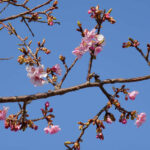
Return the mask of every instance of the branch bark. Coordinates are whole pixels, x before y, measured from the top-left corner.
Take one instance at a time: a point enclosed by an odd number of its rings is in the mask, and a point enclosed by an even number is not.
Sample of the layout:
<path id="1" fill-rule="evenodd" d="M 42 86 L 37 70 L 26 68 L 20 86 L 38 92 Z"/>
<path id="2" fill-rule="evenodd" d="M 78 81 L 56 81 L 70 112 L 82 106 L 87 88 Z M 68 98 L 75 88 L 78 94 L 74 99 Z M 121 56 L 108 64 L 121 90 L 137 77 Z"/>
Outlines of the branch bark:
<path id="1" fill-rule="evenodd" d="M 136 82 L 150 79 L 150 75 L 146 75 L 148 76 L 144 76 L 135 78 L 122 79 L 124 78 L 111 79 L 107 79 L 100 82 L 96 82 L 92 83 L 87 82 L 79 85 L 67 88 L 60 89 L 52 91 L 48 90 L 50 91 L 43 93 L 39 93 L 31 95 L 20 96 L 4 97 L 0 97 L 0 103 L 4 103 L 17 102 L 21 102 L 34 100 L 46 98 L 58 95 L 62 95 L 70 92 L 75 91 L 86 88 L 93 87 L 99 87 L 105 84 L 123 83 Z"/>

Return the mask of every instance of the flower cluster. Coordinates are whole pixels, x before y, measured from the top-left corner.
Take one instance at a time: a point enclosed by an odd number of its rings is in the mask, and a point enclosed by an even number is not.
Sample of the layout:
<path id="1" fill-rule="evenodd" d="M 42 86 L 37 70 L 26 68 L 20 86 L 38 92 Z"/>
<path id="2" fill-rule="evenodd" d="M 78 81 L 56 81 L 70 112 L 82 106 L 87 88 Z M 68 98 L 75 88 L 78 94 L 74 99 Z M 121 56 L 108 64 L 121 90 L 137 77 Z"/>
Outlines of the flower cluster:
<path id="1" fill-rule="evenodd" d="M 90 17 L 93 18 L 100 19 L 98 18 L 102 19 L 100 18 L 104 19 L 102 21 L 104 22 L 106 20 L 110 22 L 112 24 L 116 23 L 116 21 L 112 16 L 111 18 L 110 14 L 112 10 L 113 9 L 109 9 L 107 13 L 106 12 L 102 18 L 101 14 L 105 13 L 101 10 L 99 10 L 99 6 L 95 6 L 97 7 L 92 7 L 90 8 L 92 9 L 88 10 L 88 14 L 90 14 Z"/>
<path id="2" fill-rule="evenodd" d="M 112 10 L 111 8 L 107 13 L 105 13 L 103 20 L 104 18 L 104 22 L 106 20 L 110 22 L 112 24 L 116 23 L 116 21 L 112 16 L 111 18 L 110 14 Z"/>
<path id="3" fill-rule="evenodd" d="M 11 128 L 10 129 L 11 131 L 15 131 L 16 132 L 20 130 L 21 128 L 21 127 L 20 123 L 15 123 L 17 122 L 7 119 L 5 121 L 5 129 Z"/>
<path id="4" fill-rule="evenodd" d="M 124 42 L 122 46 L 122 48 L 135 47 L 139 46 L 141 44 L 136 40 L 134 40 L 131 38 L 130 37 L 128 42 Z"/>
<path id="5" fill-rule="evenodd" d="M 42 85 L 47 83 L 47 81 L 43 80 L 45 79 L 42 79 L 47 77 L 47 74 L 44 70 L 44 66 L 43 65 L 37 66 L 39 67 L 31 66 L 30 65 L 26 67 L 27 73 L 28 71 L 27 75 L 31 80 L 31 81 L 35 87 L 38 86 L 42 86 Z"/>
<path id="6" fill-rule="evenodd" d="M 46 134 L 51 133 L 49 134 L 54 134 L 60 131 L 61 130 L 58 125 L 54 125 L 53 126 L 52 121 L 53 123 L 52 118 L 56 117 L 52 114 L 51 113 L 53 112 L 53 108 L 49 108 L 50 105 L 49 102 L 46 102 L 45 105 L 45 109 L 42 108 L 41 110 L 44 117 L 47 121 L 48 122 L 48 126 L 44 128 L 44 130 Z"/>
<path id="7" fill-rule="evenodd" d="M 80 46 L 79 46 L 76 48 L 75 49 L 72 53 L 78 57 L 79 58 L 81 58 L 83 54 L 87 52 L 88 51 L 96 56 L 98 53 L 102 51 L 102 49 L 104 41 L 104 36 L 100 34 L 101 35 L 96 34 L 96 29 L 92 29 L 91 31 L 88 31 L 88 29 L 85 29 L 84 32 L 84 36 L 81 41 Z"/>
<path id="8" fill-rule="evenodd" d="M 146 120 L 146 114 L 144 113 L 140 113 L 137 118 L 136 122 L 134 123 L 138 126 L 136 127 L 140 127 Z"/>

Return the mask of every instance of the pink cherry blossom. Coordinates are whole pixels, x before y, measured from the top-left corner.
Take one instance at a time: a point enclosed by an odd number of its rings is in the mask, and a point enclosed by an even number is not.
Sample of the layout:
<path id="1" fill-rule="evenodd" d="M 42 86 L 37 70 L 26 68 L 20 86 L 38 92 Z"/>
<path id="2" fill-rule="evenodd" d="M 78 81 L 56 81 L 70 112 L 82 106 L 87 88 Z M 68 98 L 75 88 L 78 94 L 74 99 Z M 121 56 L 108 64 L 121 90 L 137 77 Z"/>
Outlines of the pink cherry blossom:
<path id="1" fill-rule="evenodd" d="M 72 51 L 73 54 L 77 56 L 78 59 L 82 57 L 83 53 L 82 51 L 81 51 L 77 48 L 76 47 L 74 51 Z"/>
<path id="2" fill-rule="evenodd" d="M 135 100 L 137 94 L 139 94 L 139 92 L 137 91 L 133 91 L 130 93 L 128 93 L 128 95 L 131 100 Z"/>
<path id="3" fill-rule="evenodd" d="M 46 134 L 50 133 L 50 128 L 49 127 L 45 127 L 44 130 Z"/>
<path id="4" fill-rule="evenodd" d="M 111 118 L 109 117 L 107 117 L 106 122 L 109 124 L 113 123 L 112 122 Z"/>
<path id="5" fill-rule="evenodd" d="M 93 39 L 95 38 L 97 34 L 96 33 L 96 29 L 95 28 L 90 31 L 87 30 L 89 29 L 86 29 L 84 31 L 84 33 L 85 37 L 84 35 L 83 40 L 87 42 L 88 43 L 90 43 L 92 40 Z"/>
<path id="6" fill-rule="evenodd" d="M 99 46 L 95 48 L 94 54 L 95 56 L 102 51 L 102 47 L 100 46 Z"/>
<path id="7" fill-rule="evenodd" d="M 84 32 L 84 36 L 81 41 L 80 46 L 79 46 L 76 48 L 75 49 L 72 53 L 78 57 L 76 58 L 81 58 L 85 52 L 86 53 L 87 51 L 91 52 L 91 50 L 95 52 L 93 52 L 95 56 L 100 52 L 102 51 L 102 48 L 104 44 L 103 45 L 104 41 L 104 36 L 100 34 L 99 36 L 96 32 L 96 29 L 95 28 L 90 31 L 87 30 L 89 29 L 85 29 Z"/>
<path id="8" fill-rule="evenodd" d="M 52 71 L 59 75 L 61 75 L 62 71 L 59 64 L 57 64 L 51 68 Z"/>
<path id="9" fill-rule="evenodd" d="M 96 42 L 98 42 L 103 43 L 105 38 L 104 37 L 102 34 L 98 34 L 100 35 L 96 35 Z"/>
<path id="10" fill-rule="evenodd" d="M 146 120 L 146 113 L 140 113 L 137 118 L 136 122 L 134 123 L 138 126 L 136 127 L 140 127 Z"/>
<path id="11" fill-rule="evenodd" d="M 6 115 L 8 111 L 9 108 L 4 106 L 3 105 L 3 110 L 0 110 L 0 120 L 5 120 L 6 119 Z"/>
<path id="12" fill-rule="evenodd" d="M 37 86 L 41 86 L 47 83 L 48 82 L 43 79 L 41 78 L 46 78 L 47 76 L 47 74 L 44 70 L 44 66 L 43 65 L 37 66 L 39 67 L 31 66 L 30 65 L 26 67 L 27 73 L 28 71 L 27 75 L 31 80 L 32 84 L 36 87 Z"/>
<path id="13" fill-rule="evenodd" d="M 52 125 L 51 128 L 49 127 L 44 128 L 44 130 L 46 134 L 51 133 L 49 134 L 54 134 L 60 131 L 61 130 L 58 125 Z"/>
<path id="14" fill-rule="evenodd" d="M 60 131 L 61 130 L 58 125 L 52 125 L 49 132 L 50 134 L 54 134 Z"/>

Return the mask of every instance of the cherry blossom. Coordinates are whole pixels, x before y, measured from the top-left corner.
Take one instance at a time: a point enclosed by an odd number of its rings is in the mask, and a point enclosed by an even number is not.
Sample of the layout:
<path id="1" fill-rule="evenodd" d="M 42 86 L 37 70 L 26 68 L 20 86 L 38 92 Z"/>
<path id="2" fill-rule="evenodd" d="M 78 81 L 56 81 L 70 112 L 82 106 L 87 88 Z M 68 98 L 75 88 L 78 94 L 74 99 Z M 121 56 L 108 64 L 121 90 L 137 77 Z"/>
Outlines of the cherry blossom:
<path id="1" fill-rule="evenodd" d="M 6 119 L 6 115 L 8 111 L 9 108 L 4 106 L 3 105 L 3 110 L 0 110 L 0 120 L 5 120 Z"/>
<path id="2" fill-rule="evenodd" d="M 84 32 L 84 36 L 81 41 L 80 46 L 79 46 L 73 50 L 75 51 L 71 52 L 78 57 L 76 58 L 81 58 L 83 54 L 87 52 L 87 51 L 91 52 L 92 51 L 95 56 L 100 52 L 102 51 L 102 48 L 104 44 L 104 36 L 100 34 L 99 36 L 96 32 L 96 29 L 95 28 L 90 31 L 87 30 L 89 29 L 85 29 Z"/>
<path id="3" fill-rule="evenodd" d="M 36 87 L 37 86 L 41 86 L 47 83 L 48 82 L 43 79 L 44 78 L 48 77 L 47 76 L 47 74 L 44 70 L 44 66 L 43 65 L 37 66 L 39 67 L 31 66 L 30 65 L 26 67 L 27 73 L 28 71 L 27 75 L 31 80 L 32 84 Z"/>
<path id="4" fill-rule="evenodd" d="M 59 64 L 57 64 L 51 68 L 52 71 L 61 76 L 62 71 Z"/>
<path id="5" fill-rule="evenodd" d="M 146 113 L 140 113 L 137 118 L 136 122 L 134 123 L 138 126 L 136 127 L 140 127 L 146 120 Z"/>
<path id="6" fill-rule="evenodd" d="M 45 128 L 44 129 L 44 130 L 46 134 L 51 133 L 49 134 L 54 134 L 60 131 L 61 130 L 58 125 L 51 125 L 51 129 L 49 126 Z"/>
<path id="7" fill-rule="evenodd" d="M 109 117 L 107 117 L 106 122 L 109 124 L 113 123 L 112 122 L 111 118 Z"/>
<path id="8" fill-rule="evenodd" d="M 137 94 L 139 94 L 139 92 L 137 91 L 133 91 L 130 93 L 128 93 L 128 95 L 131 100 L 135 100 Z"/>

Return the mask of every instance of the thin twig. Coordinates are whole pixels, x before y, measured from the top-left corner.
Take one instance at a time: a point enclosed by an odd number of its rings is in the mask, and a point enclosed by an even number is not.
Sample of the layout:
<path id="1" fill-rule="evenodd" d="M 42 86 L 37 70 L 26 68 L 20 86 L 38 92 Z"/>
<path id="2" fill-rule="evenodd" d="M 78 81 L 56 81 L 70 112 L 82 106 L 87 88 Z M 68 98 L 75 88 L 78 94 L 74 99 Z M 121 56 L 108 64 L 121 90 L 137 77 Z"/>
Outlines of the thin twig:
<path id="1" fill-rule="evenodd" d="M 38 9 L 50 3 L 52 0 L 48 0 L 48 1 L 35 7 L 34 8 L 19 14 L 11 16 L 6 18 L 0 19 L 0 22 L 2 22 L 15 19 L 21 17 L 34 11 L 37 9 Z"/>
<path id="2" fill-rule="evenodd" d="M 58 85 L 58 86 L 60 89 L 67 76 L 69 72 L 73 67 L 76 63 L 78 59 L 79 58 L 75 58 L 74 62 L 72 64 L 69 68 L 66 66 L 65 65 L 66 71 L 66 72 L 63 77 L 59 84 Z"/>
<path id="3" fill-rule="evenodd" d="M 34 34 L 26 21 L 24 17 L 23 16 L 23 20 L 27 27 L 31 33 L 34 38 Z"/>
<path id="4" fill-rule="evenodd" d="M 0 60 L 9 60 L 13 58 L 14 57 L 11 57 L 7 58 L 0 58 Z"/>
<path id="5" fill-rule="evenodd" d="M 9 3 L 7 3 L 7 4 L 0 12 L 0 14 L 4 12 L 9 5 Z"/>

